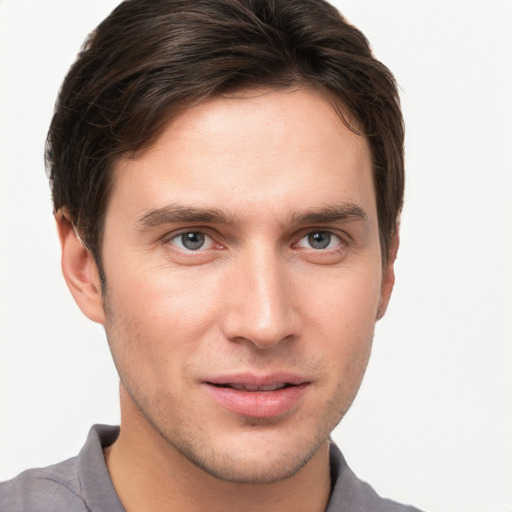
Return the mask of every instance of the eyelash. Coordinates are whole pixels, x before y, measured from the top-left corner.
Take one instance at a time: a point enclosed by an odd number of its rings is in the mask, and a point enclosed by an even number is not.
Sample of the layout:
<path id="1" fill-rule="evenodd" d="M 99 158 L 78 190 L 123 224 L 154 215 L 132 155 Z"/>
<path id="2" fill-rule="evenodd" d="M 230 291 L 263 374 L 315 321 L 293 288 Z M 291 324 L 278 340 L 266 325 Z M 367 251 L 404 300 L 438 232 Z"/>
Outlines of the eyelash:
<path id="1" fill-rule="evenodd" d="M 341 245 L 346 244 L 340 235 L 328 230 L 312 230 L 302 236 L 294 246 L 298 246 L 302 240 L 307 240 L 310 246 L 303 249 L 309 250 L 315 252 L 326 252 L 336 250 Z M 328 238 L 326 247 L 312 247 L 313 241 L 313 237 L 321 234 L 321 237 L 325 237 L 327 235 Z M 330 247 L 333 239 L 337 240 L 334 247 Z M 324 242 L 320 239 L 316 241 L 321 244 Z"/>
<path id="2" fill-rule="evenodd" d="M 164 239 L 164 243 L 178 246 L 181 251 L 185 253 L 197 253 L 202 252 L 209 249 L 204 249 L 201 252 L 202 245 L 196 249 L 192 249 L 188 248 L 183 245 L 183 237 L 187 235 L 199 235 L 205 239 L 210 240 L 209 245 L 216 244 L 213 238 L 202 230 L 189 230 L 187 231 L 183 231 L 173 235 L 165 240 Z M 181 240 L 181 247 L 177 244 L 172 243 L 177 240 Z M 219 248 L 223 247 L 219 244 L 217 244 Z"/>
<path id="3" fill-rule="evenodd" d="M 309 230 L 300 236 L 296 242 L 292 244 L 292 248 L 297 248 L 306 250 L 314 253 L 331 252 L 338 250 L 340 246 L 346 246 L 347 242 L 346 238 L 332 231 L 323 229 Z M 187 254 L 196 254 L 213 249 L 216 243 L 218 249 L 224 248 L 221 244 L 217 244 L 213 238 L 202 229 L 182 231 L 166 238 L 163 243 L 176 246 L 181 251 Z M 195 249 L 191 248 L 184 245 L 186 235 L 192 235 L 201 240 L 195 240 L 189 236 L 189 240 L 192 244 L 201 244 Z M 311 247 L 314 242 L 313 237 L 317 237 L 317 242 L 321 245 L 326 242 L 325 247 Z M 305 239 L 310 247 L 303 247 L 299 244 Z M 333 239 L 336 246 L 332 247 Z M 327 236 L 327 241 L 321 238 Z M 205 243 L 208 247 L 204 248 Z"/>

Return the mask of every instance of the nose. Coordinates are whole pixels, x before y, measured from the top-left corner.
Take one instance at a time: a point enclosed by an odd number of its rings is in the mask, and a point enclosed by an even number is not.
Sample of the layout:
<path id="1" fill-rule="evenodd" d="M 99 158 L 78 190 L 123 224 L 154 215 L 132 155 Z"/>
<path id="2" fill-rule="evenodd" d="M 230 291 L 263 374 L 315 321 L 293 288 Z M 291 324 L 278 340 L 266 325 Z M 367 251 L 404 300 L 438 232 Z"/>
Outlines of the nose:
<path id="1" fill-rule="evenodd" d="M 237 259 L 226 290 L 226 306 L 221 324 L 222 332 L 230 341 L 248 341 L 260 349 L 268 349 L 285 340 L 294 338 L 299 334 L 301 323 L 293 288 L 293 281 L 289 265 L 276 251 L 262 248 L 250 251 L 244 256 Z"/>

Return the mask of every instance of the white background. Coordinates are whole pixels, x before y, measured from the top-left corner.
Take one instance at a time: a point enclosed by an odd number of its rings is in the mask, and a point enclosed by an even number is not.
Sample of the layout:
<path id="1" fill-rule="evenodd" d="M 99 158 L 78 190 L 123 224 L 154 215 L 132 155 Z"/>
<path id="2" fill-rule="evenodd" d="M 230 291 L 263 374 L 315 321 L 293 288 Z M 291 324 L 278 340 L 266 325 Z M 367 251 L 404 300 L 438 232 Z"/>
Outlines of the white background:
<path id="1" fill-rule="evenodd" d="M 369 38 L 377 55 L 393 70 L 401 87 L 407 127 L 407 196 L 402 225 L 402 244 L 397 265 L 397 284 L 387 317 L 378 325 L 373 356 L 358 399 L 334 435 L 354 470 L 384 495 L 438 512 L 512 512 L 512 0 L 464 0 L 436 1 L 404 0 L 338 0 L 336 4 Z M 9 478 L 28 467 L 50 464 L 76 454 L 93 422 L 118 423 L 117 380 L 102 329 L 82 318 L 60 276 L 58 244 L 52 218 L 50 197 L 43 166 L 43 145 L 57 90 L 85 35 L 114 7 L 118 0 L 0 0 L 0 480 Z"/>

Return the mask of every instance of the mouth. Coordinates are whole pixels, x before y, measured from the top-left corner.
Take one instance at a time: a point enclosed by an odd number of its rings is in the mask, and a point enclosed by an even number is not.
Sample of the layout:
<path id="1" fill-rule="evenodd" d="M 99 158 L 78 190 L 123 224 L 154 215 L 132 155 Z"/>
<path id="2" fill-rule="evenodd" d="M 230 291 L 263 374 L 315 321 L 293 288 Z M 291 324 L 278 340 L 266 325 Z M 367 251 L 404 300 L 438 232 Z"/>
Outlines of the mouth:
<path id="1" fill-rule="evenodd" d="M 203 382 L 204 386 L 216 403 L 226 410 L 233 414 L 248 417 L 268 418 L 282 416 L 290 413 L 299 407 L 311 383 L 307 379 L 294 375 L 270 375 L 262 377 L 251 375 L 236 375 L 209 379 Z"/>
<path id="2" fill-rule="evenodd" d="M 268 392 L 275 391 L 287 388 L 295 385 L 290 383 L 276 383 L 268 385 L 255 385 L 239 383 L 226 383 L 222 384 L 208 383 L 209 384 L 219 388 L 230 388 L 238 391 L 257 392 Z"/>

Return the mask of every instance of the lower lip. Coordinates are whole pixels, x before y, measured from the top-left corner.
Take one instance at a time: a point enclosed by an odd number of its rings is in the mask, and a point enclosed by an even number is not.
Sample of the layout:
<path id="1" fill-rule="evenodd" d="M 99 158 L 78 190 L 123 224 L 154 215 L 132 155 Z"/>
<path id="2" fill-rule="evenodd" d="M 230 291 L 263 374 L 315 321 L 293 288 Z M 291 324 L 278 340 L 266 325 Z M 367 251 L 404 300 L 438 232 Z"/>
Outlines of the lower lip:
<path id="1" fill-rule="evenodd" d="M 289 412 L 298 406 L 308 387 L 308 383 L 288 387 L 274 391 L 242 391 L 226 387 L 220 387 L 206 383 L 205 385 L 207 390 L 219 404 L 231 412 L 240 415 L 257 418 L 265 418 L 276 417 Z"/>

